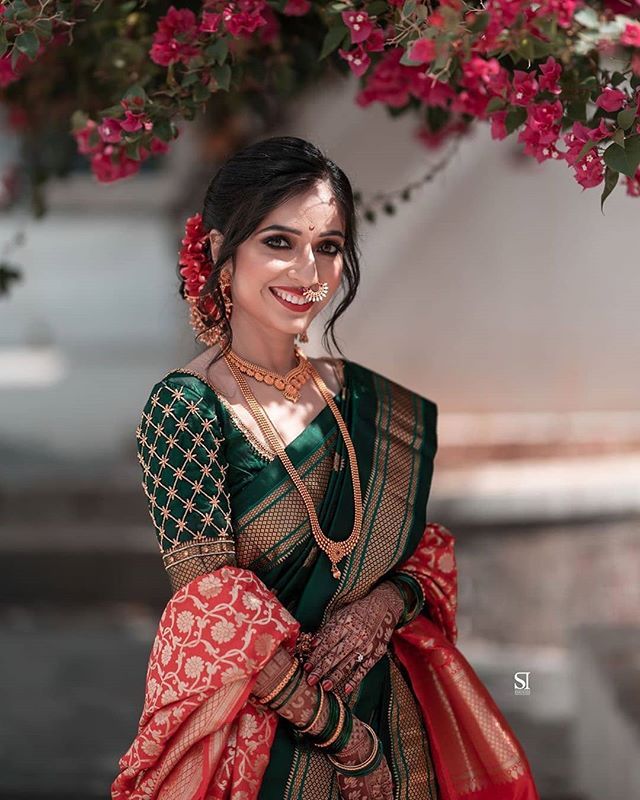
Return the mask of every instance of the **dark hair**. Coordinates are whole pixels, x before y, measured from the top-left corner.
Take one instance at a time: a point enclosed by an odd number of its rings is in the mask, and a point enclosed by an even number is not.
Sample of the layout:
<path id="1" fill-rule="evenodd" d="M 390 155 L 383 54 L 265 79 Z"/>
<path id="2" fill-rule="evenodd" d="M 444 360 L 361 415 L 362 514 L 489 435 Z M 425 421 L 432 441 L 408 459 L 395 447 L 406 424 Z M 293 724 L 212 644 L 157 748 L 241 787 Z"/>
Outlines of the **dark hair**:
<path id="1" fill-rule="evenodd" d="M 325 326 L 322 340 L 325 347 L 330 350 L 328 334 L 341 355 L 342 351 L 335 337 L 334 327 L 337 320 L 354 299 L 360 281 L 359 250 L 357 239 L 357 218 L 352 188 L 349 180 L 343 171 L 314 145 L 304 139 L 292 136 L 279 136 L 264 139 L 243 148 L 227 160 L 215 174 L 206 191 L 202 215 L 203 228 L 208 232 L 214 228 L 222 233 L 223 239 L 216 262 L 201 292 L 211 296 L 220 314 L 218 321 L 213 324 L 219 331 L 221 351 L 209 366 L 220 358 L 231 347 L 232 331 L 225 313 L 224 302 L 218 282 L 222 266 L 231 258 L 233 264 L 237 247 L 248 238 L 266 216 L 281 203 L 312 188 L 320 181 L 327 180 L 340 209 L 345 227 L 342 280 L 346 284 L 344 296 Z M 208 236 L 205 240 L 205 254 L 212 259 Z M 180 293 L 184 298 L 184 286 L 180 287 Z"/>

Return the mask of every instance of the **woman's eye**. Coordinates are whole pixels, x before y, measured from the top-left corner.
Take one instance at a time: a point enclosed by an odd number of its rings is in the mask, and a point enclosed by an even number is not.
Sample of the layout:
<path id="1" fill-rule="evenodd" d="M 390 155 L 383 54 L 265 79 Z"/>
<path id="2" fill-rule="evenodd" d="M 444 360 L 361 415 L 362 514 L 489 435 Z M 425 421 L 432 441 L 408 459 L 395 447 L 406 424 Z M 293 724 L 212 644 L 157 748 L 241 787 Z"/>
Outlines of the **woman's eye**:
<path id="1" fill-rule="evenodd" d="M 336 255 L 341 252 L 342 252 L 342 248 L 337 244 L 333 242 L 327 242 L 326 244 L 335 249 L 328 253 L 330 255 Z"/>
<path id="2" fill-rule="evenodd" d="M 285 241 L 288 246 L 288 241 L 282 236 L 273 236 L 264 240 L 264 243 L 276 249 L 284 249 L 279 245 L 273 245 L 272 242 L 277 241 Z"/>
<path id="3" fill-rule="evenodd" d="M 290 244 L 285 237 L 277 235 L 279 236 L 271 236 L 263 241 L 266 245 L 275 249 L 286 249 L 284 248 Z M 323 250 L 328 255 L 334 256 L 342 251 L 342 248 L 337 244 L 333 242 L 325 242 L 320 246 L 324 249 L 327 245 L 333 250 Z M 276 243 L 278 242 L 285 242 L 285 247 Z"/>

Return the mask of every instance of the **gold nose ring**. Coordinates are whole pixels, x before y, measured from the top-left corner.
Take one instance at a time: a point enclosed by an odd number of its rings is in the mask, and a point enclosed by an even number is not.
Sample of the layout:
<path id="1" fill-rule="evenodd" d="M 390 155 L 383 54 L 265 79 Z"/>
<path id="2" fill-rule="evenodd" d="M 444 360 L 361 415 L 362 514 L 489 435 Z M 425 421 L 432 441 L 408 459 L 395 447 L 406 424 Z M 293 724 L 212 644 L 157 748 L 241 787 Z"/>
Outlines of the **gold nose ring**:
<path id="1" fill-rule="evenodd" d="M 328 290 L 328 285 L 325 281 L 321 284 L 317 282 L 303 291 L 304 298 L 313 302 L 321 301 L 327 296 Z"/>

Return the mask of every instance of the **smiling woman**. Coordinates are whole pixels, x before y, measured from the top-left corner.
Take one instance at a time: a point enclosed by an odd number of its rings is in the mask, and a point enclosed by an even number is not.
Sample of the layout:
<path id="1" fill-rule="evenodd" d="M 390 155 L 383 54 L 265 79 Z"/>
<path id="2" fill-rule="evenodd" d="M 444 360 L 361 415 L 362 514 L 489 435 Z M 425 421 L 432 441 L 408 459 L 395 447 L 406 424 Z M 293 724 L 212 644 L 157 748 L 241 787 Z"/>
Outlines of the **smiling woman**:
<path id="1" fill-rule="evenodd" d="M 359 279 L 355 213 L 350 183 L 342 171 L 313 145 L 293 136 L 264 140 L 238 153 L 218 171 L 207 190 L 201 227 L 190 225 L 181 257 L 184 296 L 192 300 L 192 322 L 209 348 L 184 367 L 171 371 L 153 386 L 137 430 L 138 453 L 149 510 L 173 592 L 160 621 L 149 664 L 144 708 L 135 740 L 123 757 L 111 790 L 114 800 L 170 799 L 325 800 L 412 797 L 434 800 L 538 800 L 525 753 L 479 679 L 455 645 L 457 592 L 453 537 L 443 526 L 427 523 L 426 512 L 437 445 L 437 404 L 348 358 L 309 359 L 298 344 L 317 313 L 343 289 L 345 294 L 326 327 L 325 335 L 354 298 Z"/>

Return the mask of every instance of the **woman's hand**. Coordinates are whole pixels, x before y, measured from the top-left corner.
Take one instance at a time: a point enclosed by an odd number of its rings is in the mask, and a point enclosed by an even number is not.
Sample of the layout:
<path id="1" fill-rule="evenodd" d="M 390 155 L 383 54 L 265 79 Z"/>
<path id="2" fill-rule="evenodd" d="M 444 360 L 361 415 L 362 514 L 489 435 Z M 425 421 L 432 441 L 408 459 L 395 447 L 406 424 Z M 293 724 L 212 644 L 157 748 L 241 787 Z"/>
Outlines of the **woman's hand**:
<path id="1" fill-rule="evenodd" d="M 386 581 L 379 584 L 366 596 L 338 609 L 316 634 L 314 647 L 307 659 L 303 669 L 309 672 L 307 679 L 310 686 L 323 679 L 322 686 L 326 689 L 336 688 L 346 677 L 345 692 L 351 692 L 386 651 L 391 636 L 404 608 L 404 601 L 401 591 L 393 583 Z"/>
<path id="2" fill-rule="evenodd" d="M 336 775 L 340 793 L 342 800 L 393 800 L 393 783 L 388 763 L 384 755 L 377 768 L 368 775 L 357 777 L 346 776 L 336 771 Z M 372 753 L 372 746 L 371 736 L 360 719 L 354 716 L 352 734 L 345 748 L 333 757 L 342 764 L 349 765 L 361 763 Z"/>

